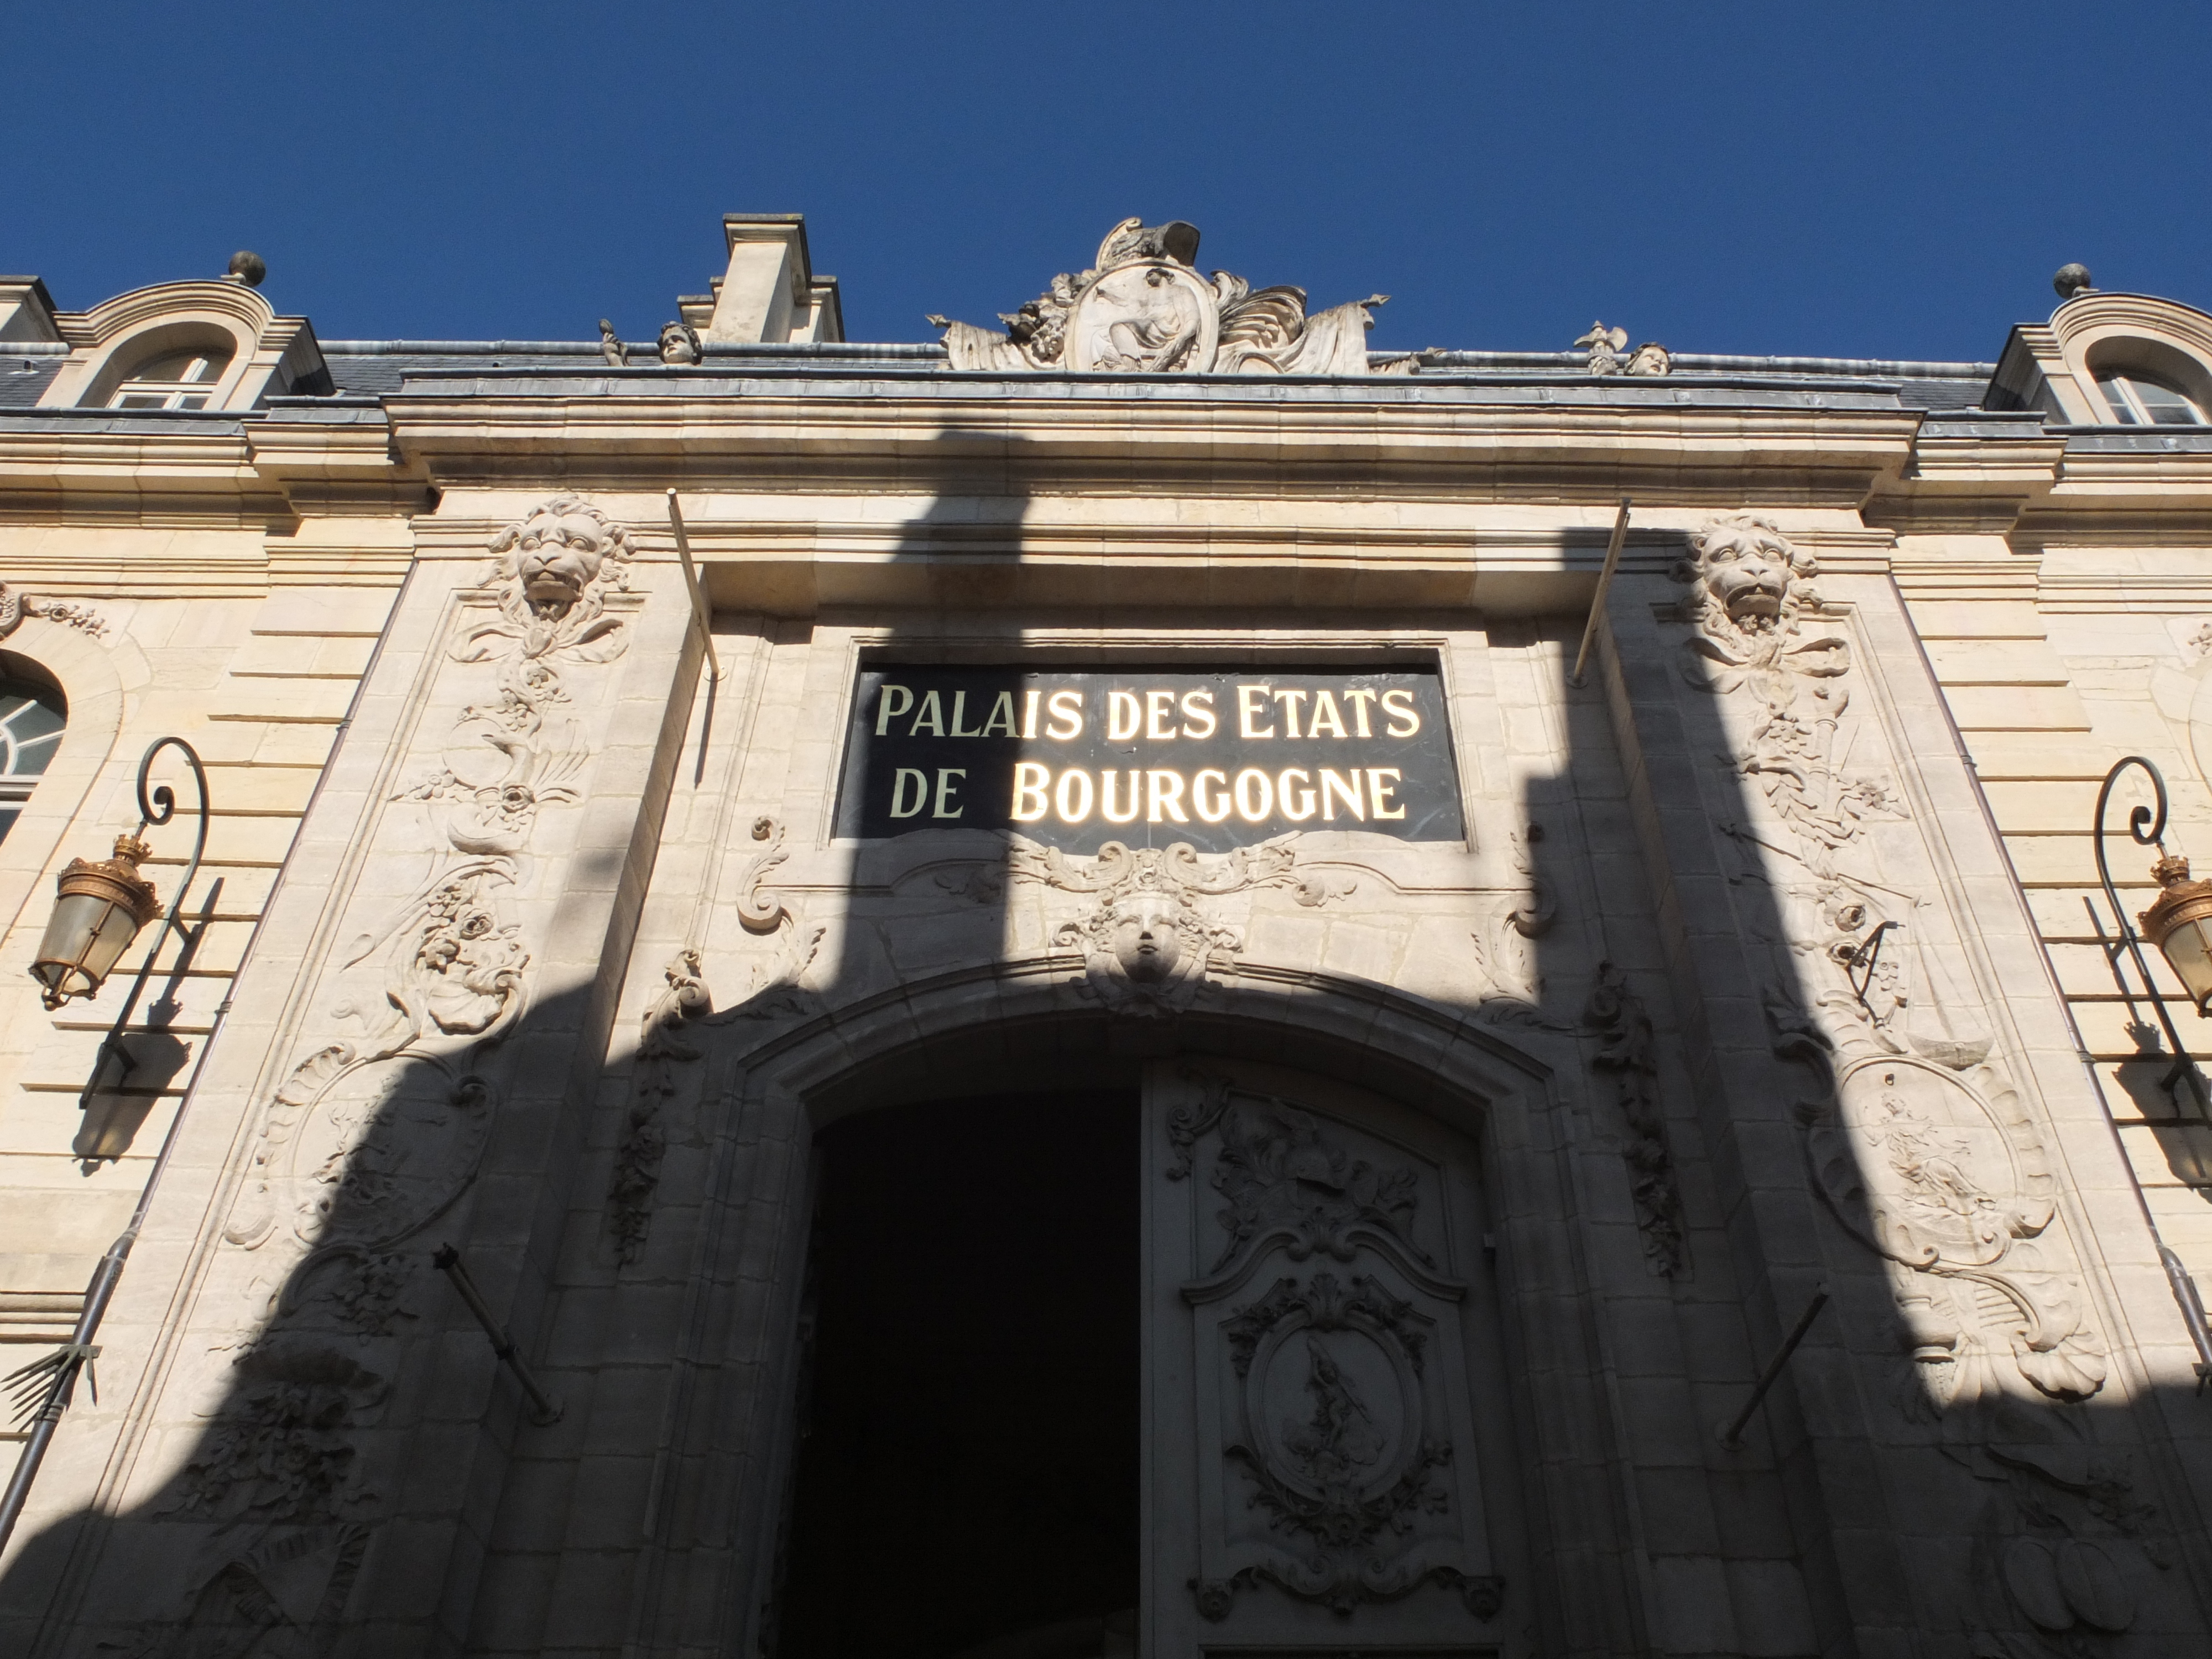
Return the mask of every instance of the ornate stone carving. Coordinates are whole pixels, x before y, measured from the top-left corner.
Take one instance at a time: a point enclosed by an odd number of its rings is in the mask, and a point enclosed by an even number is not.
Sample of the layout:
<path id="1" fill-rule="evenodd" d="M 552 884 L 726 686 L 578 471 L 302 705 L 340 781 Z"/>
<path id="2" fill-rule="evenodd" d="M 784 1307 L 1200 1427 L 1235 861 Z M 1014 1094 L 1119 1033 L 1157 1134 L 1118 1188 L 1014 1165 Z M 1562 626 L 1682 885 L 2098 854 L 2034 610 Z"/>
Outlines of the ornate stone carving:
<path id="1" fill-rule="evenodd" d="M 1267 1297 L 1231 1316 L 1223 1324 L 1237 1376 L 1248 1377 L 1259 1341 L 1292 1312 L 1302 1310 L 1316 1330 L 1344 1328 L 1348 1317 L 1357 1315 L 1364 1325 L 1389 1328 L 1404 1351 L 1412 1370 L 1418 1376 L 1422 1369 L 1422 1350 L 1433 1322 L 1416 1313 L 1410 1302 L 1396 1297 L 1370 1277 L 1354 1276 L 1346 1289 L 1329 1272 L 1318 1273 L 1306 1287 L 1290 1277 L 1280 1279 Z M 1349 1425 L 1340 1422 L 1334 1425 L 1340 1432 Z"/>
<path id="2" fill-rule="evenodd" d="M 1486 925 L 1470 934 L 1478 964 L 1487 982 L 1486 990 L 1524 1004 L 1534 1004 L 1541 999 L 1543 982 L 1532 941 L 1547 933 L 1557 917 L 1557 902 L 1551 888 L 1537 870 L 1532 848 L 1544 836 L 1540 824 L 1531 823 L 1524 829 L 1508 832 L 1508 854 L 1520 884 L 1518 890 L 1492 905 Z"/>
<path id="3" fill-rule="evenodd" d="M 750 836 L 758 848 L 749 858 L 739 876 L 738 908 L 739 921 L 746 930 L 755 933 L 772 933 L 791 915 L 781 893 L 765 884 L 767 872 L 783 863 L 788 857 L 783 823 L 770 816 L 757 817 L 751 827 Z"/>
<path id="4" fill-rule="evenodd" d="M 631 348 L 617 335 L 609 319 L 601 318 L 599 321 L 602 352 L 608 367 L 628 368 Z"/>
<path id="5" fill-rule="evenodd" d="M 311 1525 L 328 1523 L 356 1510 L 375 1495 L 361 1488 L 349 1430 L 386 1395 L 386 1380 L 336 1349 L 319 1346 L 271 1343 L 248 1348 L 235 1363 L 237 1382 L 220 1414 L 188 1462 L 170 1506 L 175 1510 L 223 1520 L 243 1519 Z"/>
<path id="6" fill-rule="evenodd" d="M 1802 845 L 1788 850 L 1820 878 L 1834 876 L 1836 850 L 1860 839 L 1869 823 L 1903 817 L 1903 806 L 1885 779 L 1845 772 L 1836 737 L 1850 695 L 1844 681 L 1852 667 L 1849 641 L 1838 632 L 1808 635 L 1804 624 L 1823 616 L 1820 598 L 1807 582 L 1817 568 L 1763 518 L 1739 513 L 1711 521 L 1690 538 L 1691 559 L 1677 574 L 1694 584 L 1685 610 L 1695 626 L 1684 669 L 1692 682 L 1723 696 L 1747 687 L 1761 707 L 1736 763 Z"/>
<path id="7" fill-rule="evenodd" d="M 448 866 L 435 883 L 387 923 L 385 931 L 359 941 L 343 965 L 350 968 L 386 948 L 386 1023 L 368 1039 L 363 1058 L 379 1058 L 398 1052 L 430 1030 L 452 1037 L 493 1036 L 520 1014 L 523 999 L 523 976 L 530 959 L 520 943 L 520 926 L 504 920 L 495 896 L 514 880 L 514 865 L 504 855 L 465 860 Z M 349 1003 L 337 1009 L 341 1017 L 361 1012 Z"/>
<path id="8" fill-rule="evenodd" d="M 1589 331 L 1572 343 L 1576 349 L 1587 351 L 1586 371 L 1592 374 L 1664 375 L 1671 371 L 1671 356 L 1664 346 L 1650 341 L 1638 345 L 1631 357 L 1624 360 L 1620 354 L 1629 339 L 1626 330 L 1594 322 Z"/>
<path id="9" fill-rule="evenodd" d="M 268 1241 L 281 1219 L 279 1194 L 291 1194 L 292 1233 L 314 1252 L 295 1273 L 304 1284 L 321 1253 L 362 1249 L 389 1249 L 438 1218 L 470 1185 L 490 1127 L 492 1097 L 487 1083 L 441 1059 L 425 1055 L 349 1057 L 347 1045 L 333 1045 L 308 1057 L 279 1090 L 264 1120 L 251 1165 L 251 1180 L 224 1232 L 229 1242 L 252 1248 Z"/>
<path id="10" fill-rule="evenodd" d="M 658 354 L 662 363 L 672 366 L 693 366 L 703 362 L 704 353 L 700 337 L 695 328 L 681 319 L 664 324 L 659 337 Z"/>
<path id="11" fill-rule="evenodd" d="M 1223 1579 L 1194 1583 L 1201 1616 L 1218 1622 L 1230 1613 L 1237 1589 L 1264 1581 L 1347 1616 L 1362 1601 L 1395 1600 L 1428 1583 L 1456 1585 L 1481 1617 L 1495 1616 L 1500 1581 L 1429 1561 L 1401 1542 L 1417 1515 L 1449 1515 L 1451 1493 L 1437 1478 L 1454 1455 L 1424 1374 L 1423 1354 L 1435 1323 L 1372 1277 L 1355 1274 L 1346 1284 L 1324 1270 L 1304 1280 L 1285 1276 L 1261 1298 L 1229 1315 L 1220 1328 L 1239 1386 L 1232 1393 L 1236 1431 L 1223 1455 L 1251 1481 L 1250 1502 L 1286 1547 Z"/>
<path id="12" fill-rule="evenodd" d="M 108 624 L 94 610 L 74 601 L 43 599 L 27 594 L 9 584 L 0 582 L 0 638 L 5 638 L 15 631 L 27 615 L 71 627 L 98 639 L 107 633 Z"/>
<path id="13" fill-rule="evenodd" d="M 1574 348 L 1587 351 L 1587 371 L 1593 374 L 1608 374 L 1620 373 L 1623 363 L 1617 353 L 1627 343 L 1627 331 L 1617 326 L 1609 329 L 1600 321 L 1595 321 L 1589 330 L 1573 342 Z"/>
<path id="14" fill-rule="evenodd" d="M 1188 1008 L 1212 973 L 1228 971 L 1243 946 L 1243 930 L 1216 920 L 1205 900 L 1257 889 L 1288 888 L 1299 905 L 1317 908 L 1351 892 L 1354 884 L 1347 878 L 1296 872 L 1290 836 L 1237 850 L 1208 862 L 1185 842 L 1161 848 L 1133 849 L 1118 842 L 1105 842 L 1089 866 L 1078 865 L 1060 851 L 1010 836 L 1009 877 L 1093 897 L 1092 908 L 1081 919 L 1061 923 L 1053 937 L 1056 946 L 1080 951 L 1085 959 L 1085 993 L 1116 1012 L 1146 1017 Z"/>
<path id="15" fill-rule="evenodd" d="M 1317 1252 L 1348 1263 L 1362 1244 L 1384 1236 L 1423 1263 L 1430 1260 L 1412 1240 L 1412 1229 L 1418 1200 L 1418 1177 L 1411 1168 L 1379 1167 L 1356 1158 L 1310 1113 L 1275 1097 L 1249 1094 L 1216 1078 L 1186 1073 L 1205 1090 L 1198 1112 L 1179 1108 L 1170 1113 L 1169 1133 L 1178 1162 L 1166 1172 L 1170 1179 L 1185 1179 L 1193 1172 L 1192 1152 L 1197 1139 L 1218 1128 L 1221 1141 L 1210 1184 L 1225 1202 L 1217 1218 L 1229 1237 L 1210 1273 L 1217 1274 L 1255 1247 L 1280 1243 L 1292 1261 L 1304 1261 Z"/>
<path id="16" fill-rule="evenodd" d="M 1366 374 L 1365 338 L 1373 307 L 1389 298 L 1380 294 L 1309 317 L 1304 290 L 1290 286 L 1254 290 L 1243 279 L 1219 270 L 1205 278 L 1194 267 L 1200 233 L 1182 221 L 1150 228 L 1131 217 L 1108 233 L 1090 270 L 1056 275 L 1044 294 L 1002 318 L 1004 333 L 932 315 L 929 320 L 942 330 L 952 368 L 963 370 L 1254 374 Z"/>
<path id="17" fill-rule="evenodd" d="M 609 1195 L 609 1225 L 621 1261 L 632 1263 L 641 1255 L 649 1231 L 653 1199 L 665 1146 L 662 1113 L 678 1091 L 678 1066 L 700 1060 L 702 1050 L 683 1036 L 684 1027 L 711 1012 L 711 997 L 700 975 L 702 963 L 698 952 L 686 947 L 664 969 L 667 988 L 655 997 L 642 1017 L 624 1138 L 617 1152 Z"/>
<path id="18" fill-rule="evenodd" d="M 1687 1265 L 1681 1201 L 1668 1148 L 1659 1095 L 1651 1022 L 1640 1000 L 1629 990 L 1625 975 L 1609 962 L 1600 963 L 1585 1012 L 1586 1019 L 1601 1036 L 1593 1066 L 1615 1075 L 1617 1096 L 1629 1132 L 1623 1148 L 1647 1265 L 1652 1273 L 1668 1278 L 1684 1274 Z"/>
<path id="19" fill-rule="evenodd" d="M 2177 1559 L 2154 1505 L 2136 1497 L 2130 1458 L 2094 1443 L 2076 1413 L 2026 1408 L 1999 1395 L 1977 1409 L 1965 1431 L 1947 1437 L 1945 1450 L 1974 1474 L 1988 1493 L 1977 1528 L 1972 1558 L 1973 1593 L 1966 1609 L 1975 1650 L 2023 1659 L 2073 1659 L 2115 1650 L 2112 1639 L 2133 1627 L 2141 1607 L 2136 1583 L 2171 1568 Z M 2138 1559 L 2154 1571 L 2129 1570 Z"/>
<path id="20" fill-rule="evenodd" d="M 1186 1066 L 1180 1075 L 1199 1097 L 1171 1109 L 1165 1126 L 1172 1156 L 1166 1179 L 1188 1181 L 1202 1138 L 1214 1147 L 1209 1173 L 1227 1243 L 1212 1269 L 1180 1289 L 1197 1320 L 1200 1399 L 1220 1403 L 1201 1409 L 1199 1448 L 1204 1497 L 1199 1575 L 1189 1582 L 1201 1617 L 1218 1623 L 1231 1615 L 1238 1591 L 1263 1584 L 1348 1616 L 1362 1603 L 1396 1601 L 1427 1585 L 1455 1589 L 1480 1619 L 1497 1615 L 1504 1585 L 1486 1571 L 1478 1472 L 1472 1466 L 1460 1311 L 1468 1287 L 1446 1277 L 1413 1238 L 1424 1176 L 1419 1167 L 1354 1154 L 1357 1134 L 1295 1103 L 1207 1070 Z M 1305 1262 L 1318 1269 L 1258 1277 L 1264 1268 Z"/>
<path id="21" fill-rule="evenodd" d="M 2055 1212 L 2053 1176 L 2034 1115 L 2002 1068 L 1987 1062 L 1994 1032 L 1954 988 L 1944 961 L 1947 915 L 1939 902 L 1887 883 L 1872 825 L 1907 817 L 1886 772 L 1847 770 L 1851 647 L 1808 583 L 1814 565 L 1764 519 L 1737 514 L 1712 522 L 1692 538 L 1686 677 L 1723 699 L 1738 699 L 1736 769 L 1759 793 L 1766 822 L 1729 828 L 1746 855 L 1745 877 L 1770 885 L 1779 913 L 1777 958 L 1789 986 L 1766 994 L 1775 1053 L 1808 1066 L 1820 1085 L 1796 1107 L 1810 1183 L 1844 1231 L 1881 1256 L 1898 1309 L 1905 1374 L 1899 1397 L 1907 1422 L 1936 1425 L 1937 1443 L 1987 1482 L 2009 1480 L 1981 1426 L 1994 1412 L 2041 1419 L 2041 1436 L 2078 1431 L 2061 1406 L 2095 1396 L 2108 1374 L 2104 1345 L 2087 1310 L 2084 1273 Z M 2014 1658 L 2087 1655 L 2100 1618 L 2119 1617 L 2100 1565 L 2109 1559 L 2067 1522 L 2051 1490 L 1989 1498 L 1972 1650 Z M 2057 1581 L 2070 1572 L 2082 1603 L 2077 1607 Z M 1796 865 L 1793 879 L 1760 854 Z"/>
<path id="22" fill-rule="evenodd" d="M 457 661 L 480 661 L 496 655 L 519 665 L 551 659 L 541 673 L 554 673 L 561 664 L 606 661 L 627 648 L 621 621 L 605 615 L 607 597 L 627 587 L 629 565 L 637 549 L 629 532 L 580 496 L 561 495 L 538 506 L 526 520 L 501 530 L 489 544 L 496 559 L 491 579 L 495 587 L 498 617 L 466 629 L 452 653 Z M 534 705 L 556 700 L 558 688 L 518 667 L 516 676 L 526 689 L 525 701 Z M 511 642 L 505 651 L 491 642 L 501 640 Z"/>
<path id="23" fill-rule="evenodd" d="M 589 745 L 568 714 L 568 672 L 622 656 L 630 636 L 617 605 L 635 547 L 628 532 L 579 497 L 561 495 L 492 537 L 492 616 L 465 623 L 447 655 L 458 664 L 495 664 L 496 697 L 465 706 L 445 741 L 443 768 L 392 799 L 423 804 L 447 847 L 424 886 L 376 929 L 358 938 L 341 962 L 345 969 L 381 957 L 381 1007 L 341 1000 L 333 1015 L 368 1024 L 363 1037 L 321 1044 L 297 1063 L 264 1109 L 252 1158 L 252 1177 L 225 1231 L 230 1242 L 253 1248 L 273 1236 L 286 1183 L 300 1190 L 295 1231 L 313 1247 L 398 1239 L 444 1211 L 471 1179 L 489 1116 L 488 1085 L 449 1059 L 453 1049 L 498 1041 L 523 1013 L 531 955 L 503 908 L 545 805 L 571 803 Z"/>
<path id="24" fill-rule="evenodd" d="M 2055 1182 L 2039 1133 L 2017 1090 L 1991 1065 L 1965 1076 L 1920 1058 L 1879 1052 L 1866 1043 L 1838 1056 L 1824 1035 L 1777 1001 L 1769 1005 L 1778 1053 L 1810 1066 L 1826 1085 L 1820 1097 L 1799 1103 L 1812 1183 L 1845 1229 L 1893 1264 L 1892 1278 L 1925 1395 L 1942 1411 L 1970 1380 L 2002 1384 L 1990 1368 L 2005 1365 L 2042 1396 L 2067 1402 L 2087 1399 L 2100 1390 L 2108 1371 L 2103 1345 L 2086 1316 L 2079 1276 L 2059 1236 L 2042 1243 L 2055 1218 Z"/>
<path id="25" fill-rule="evenodd" d="M 805 921 L 795 909 L 787 908 L 778 926 L 775 951 L 753 962 L 744 994 L 726 1012 L 713 1017 L 716 1025 L 740 1021 L 764 1021 L 800 1018 L 814 1011 L 815 1000 L 805 979 L 827 934 L 827 925 Z"/>

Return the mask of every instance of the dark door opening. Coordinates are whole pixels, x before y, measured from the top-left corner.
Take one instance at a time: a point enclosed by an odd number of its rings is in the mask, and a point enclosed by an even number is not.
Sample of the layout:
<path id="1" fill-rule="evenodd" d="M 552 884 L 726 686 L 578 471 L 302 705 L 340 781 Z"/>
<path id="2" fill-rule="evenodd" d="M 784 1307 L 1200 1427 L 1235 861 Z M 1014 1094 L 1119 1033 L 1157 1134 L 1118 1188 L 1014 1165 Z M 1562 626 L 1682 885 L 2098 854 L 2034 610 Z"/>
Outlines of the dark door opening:
<path id="1" fill-rule="evenodd" d="M 811 1277 L 811 1333 L 782 1583 L 769 1629 L 774 1659 L 1052 1659 L 1128 1652 L 1139 1573 L 1139 1108 L 1134 1091 L 977 1097 L 866 1112 L 823 1132 Z"/>

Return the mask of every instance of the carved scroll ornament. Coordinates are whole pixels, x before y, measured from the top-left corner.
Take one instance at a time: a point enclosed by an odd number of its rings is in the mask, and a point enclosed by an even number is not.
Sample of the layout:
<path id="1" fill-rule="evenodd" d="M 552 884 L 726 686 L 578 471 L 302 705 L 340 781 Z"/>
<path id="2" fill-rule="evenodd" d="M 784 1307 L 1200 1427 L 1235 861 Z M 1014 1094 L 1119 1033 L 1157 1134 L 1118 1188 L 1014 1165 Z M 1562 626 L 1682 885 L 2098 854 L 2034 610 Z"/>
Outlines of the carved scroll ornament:
<path id="1" fill-rule="evenodd" d="M 622 595 L 634 544 L 627 531 L 577 497 L 556 496 L 493 536 L 489 586 L 447 655 L 454 664 L 491 665 L 490 695 L 464 707 L 442 739 L 442 766 L 392 798 L 423 809 L 442 847 L 424 884 L 340 956 L 340 969 L 369 967 L 380 994 L 340 1000 L 332 1017 L 366 1026 L 355 1036 L 325 1037 L 297 1061 L 260 1111 L 246 1183 L 223 1230 L 227 1243 L 252 1250 L 288 1235 L 298 1260 L 272 1264 L 289 1332 L 325 1332 L 348 1347 L 249 1340 L 240 1352 L 234 1401 L 190 1469 L 183 1503 L 198 1511 L 327 1528 L 360 1500 L 351 1436 L 386 1359 L 374 1357 L 403 1316 L 414 1254 L 400 1248 L 455 1205 L 472 1184 L 495 1111 L 494 1091 L 471 1062 L 514 1029 L 526 1004 L 532 955 L 507 908 L 544 807 L 573 803 L 589 744 L 568 711 L 570 675 L 621 657 L 630 641 Z"/>
<path id="2" fill-rule="evenodd" d="M 1362 1603 L 1394 1601 L 1430 1584 L 1455 1589 L 1478 1619 L 1498 1615 L 1504 1587 L 1469 1547 L 1480 1518 L 1462 1512 L 1472 1470 L 1458 1469 L 1454 1441 L 1466 1383 L 1456 1358 L 1462 1284 L 1443 1277 L 1413 1237 L 1422 1181 L 1415 1167 L 1357 1155 L 1351 1133 L 1300 1105 L 1193 1068 L 1182 1073 L 1200 1098 L 1170 1113 L 1170 1182 L 1191 1177 L 1200 1141 L 1214 1141 L 1207 1184 L 1220 1196 L 1224 1249 L 1206 1277 L 1182 1285 L 1182 1300 L 1211 1317 L 1225 1420 L 1211 1452 L 1244 1488 L 1243 1507 L 1260 1525 L 1232 1522 L 1200 1545 L 1209 1571 L 1189 1583 L 1200 1617 L 1217 1624 L 1231 1614 L 1238 1591 L 1264 1584 L 1348 1618 Z M 1304 1264 L 1318 1258 L 1346 1265 L 1282 1273 L 1253 1296 L 1254 1279 L 1265 1263 Z"/>
<path id="3" fill-rule="evenodd" d="M 1193 265 L 1199 242 L 1198 229 L 1180 221 L 1152 228 L 1130 217 L 1108 233 L 1090 270 L 1056 275 L 1043 295 L 1002 317 L 1004 332 L 932 317 L 941 328 L 952 368 L 965 370 L 1364 375 L 1369 372 L 1365 340 L 1373 307 L 1387 301 L 1382 294 L 1309 316 L 1304 290 L 1290 286 L 1253 290 L 1243 278 L 1219 270 L 1203 277 Z"/>
<path id="4" fill-rule="evenodd" d="M 1007 872 L 1012 879 L 1085 896 L 1091 906 L 1080 918 L 1060 923 L 1053 938 L 1057 947 L 1082 952 L 1085 966 L 1085 993 L 1116 1012 L 1149 1017 L 1189 1007 L 1212 975 L 1229 971 L 1243 947 L 1243 929 L 1217 919 L 1209 901 L 1257 889 L 1285 888 L 1302 907 L 1322 906 L 1353 890 L 1351 881 L 1296 871 L 1291 835 L 1206 860 L 1188 843 L 1134 850 L 1118 842 L 1107 842 L 1088 864 L 1016 835 L 1011 837 Z"/>
<path id="5" fill-rule="evenodd" d="M 1775 1052 L 1812 1067 L 1822 1087 L 1798 1109 L 1812 1185 L 1845 1229 L 1887 1261 L 1928 1397 L 1940 1412 L 1959 1392 L 1966 1371 L 2002 1387 L 1996 1364 L 2044 1398 L 2071 1402 L 2097 1394 L 2107 1372 L 2103 1345 L 2087 1316 L 2081 1269 L 2054 1217 L 2051 1180 L 2039 1130 L 2018 1088 L 1988 1057 L 1994 1037 L 1980 1010 L 1963 1006 L 1943 966 L 1942 904 L 1882 880 L 1869 826 L 1906 817 L 1894 780 L 1884 770 L 1846 771 L 1851 735 L 1842 731 L 1855 666 L 1849 641 L 1808 585 L 1814 563 L 1765 519 L 1741 513 L 1716 519 L 1690 539 L 1685 671 L 1692 684 L 1744 706 L 1738 773 L 1764 797 L 1771 826 L 1733 828 L 1739 842 L 1795 863 L 1802 878 L 1776 880 L 1753 857 L 1752 872 L 1772 885 L 1798 987 L 1767 993 Z"/>
<path id="6" fill-rule="evenodd" d="M 36 617 L 73 628 L 96 639 L 106 636 L 109 624 L 97 611 L 76 601 L 43 599 L 26 593 L 11 584 L 0 581 L 0 640 L 13 634 L 25 617 Z"/>

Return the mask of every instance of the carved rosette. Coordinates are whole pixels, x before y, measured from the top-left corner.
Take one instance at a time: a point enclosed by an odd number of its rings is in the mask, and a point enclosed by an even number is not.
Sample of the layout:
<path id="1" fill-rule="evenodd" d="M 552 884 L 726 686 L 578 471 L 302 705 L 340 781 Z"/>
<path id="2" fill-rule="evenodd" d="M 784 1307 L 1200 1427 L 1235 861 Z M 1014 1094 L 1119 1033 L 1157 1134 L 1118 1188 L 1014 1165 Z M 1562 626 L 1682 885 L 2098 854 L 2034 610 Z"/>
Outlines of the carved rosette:
<path id="1" fill-rule="evenodd" d="M 105 637 L 109 624 L 95 610 L 75 601 L 47 599 L 28 595 L 9 583 L 0 582 L 0 640 L 11 635 L 26 617 L 36 617 L 73 628 L 96 639 Z"/>

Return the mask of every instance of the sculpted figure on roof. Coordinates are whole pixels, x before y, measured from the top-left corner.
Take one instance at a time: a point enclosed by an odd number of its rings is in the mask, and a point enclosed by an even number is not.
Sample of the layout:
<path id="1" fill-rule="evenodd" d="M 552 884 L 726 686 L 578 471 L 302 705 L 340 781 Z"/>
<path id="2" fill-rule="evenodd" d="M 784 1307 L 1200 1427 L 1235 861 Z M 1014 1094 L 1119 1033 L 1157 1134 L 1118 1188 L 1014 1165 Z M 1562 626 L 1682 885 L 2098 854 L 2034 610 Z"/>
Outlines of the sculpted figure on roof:
<path id="1" fill-rule="evenodd" d="M 1380 294 L 1309 316 L 1304 289 L 1284 285 L 1255 291 L 1243 278 L 1222 271 L 1202 276 L 1194 264 L 1200 233 L 1183 221 L 1149 227 L 1133 217 L 1116 225 L 1100 246 L 1092 269 L 1055 275 L 1045 293 L 1002 318 L 1004 332 L 937 317 L 954 369 L 1136 373 L 1366 374 L 1370 308 L 1389 298 Z"/>

